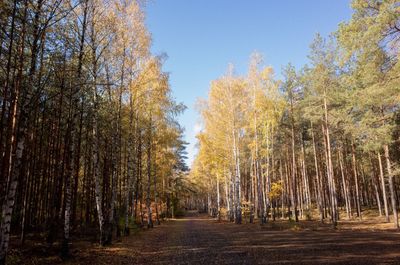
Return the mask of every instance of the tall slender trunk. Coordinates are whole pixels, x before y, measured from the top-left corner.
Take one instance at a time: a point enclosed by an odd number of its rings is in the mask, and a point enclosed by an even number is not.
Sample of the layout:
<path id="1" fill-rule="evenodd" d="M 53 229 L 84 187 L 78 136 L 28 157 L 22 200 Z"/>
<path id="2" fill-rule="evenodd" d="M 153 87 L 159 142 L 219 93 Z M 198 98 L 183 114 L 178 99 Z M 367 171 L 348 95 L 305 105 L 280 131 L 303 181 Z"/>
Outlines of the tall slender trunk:
<path id="1" fill-rule="evenodd" d="M 25 146 L 25 138 L 28 132 L 29 109 L 28 109 L 31 97 L 31 93 L 28 93 L 28 91 L 24 90 L 21 97 L 21 89 L 24 58 L 25 39 L 26 29 L 26 22 L 28 6 L 28 1 L 24 0 L 24 10 L 21 34 L 21 42 L 18 49 L 19 65 L 18 76 L 14 88 L 14 110 L 11 116 L 11 119 L 14 127 L 12 135 L 16 144 L 14 156 L 14 161 L 11 161 L 10 165 L 12 166 L 8 177 L 5 197 L 2 206 L 2 210 L 0 230 L 0 265 L 5 264 L 7 251 L 9 246 L 9 242 L 11 223 L 15 200 L 16 191 L 21 171 L 23 160 L 23 154 Z M 16 126 L 17 116 L 17 110 L 20 109 L 18 127 Z"/>
<path id="2" fill-rule="evenodd" d="M 338 152 L 338 157 L 340 169 L 342 180 L 343 192 L 345 201 L 346 211 L 347 218 L 350 219 L 350 201 L 349 197 L 348 190 L 344 173 L 343 165 L 342 150 L 339 149 Z"/>
<path id="3" fill-rule="evenodd" d="M 337 199 L 335 181 L 332 162 L 332 160 L 330 138 L 328 112 L 326 94 L 324 94 L 324 101 L 325 131 L 327 155 L 327 167 L 328 183 L 330 190 L 331 209 L 332 213 L 332 222 L 334 227 L 338 226 L 337 225 L 338 217 L 337 203 Z"/>
<path id="4" fill-rule="evenodd" d="M 148 133 L 147 152 L 147 191 L 146 197 L 147 217 L 147 225 L 148 229 L 153 227 L 152 214 L 151 201 L 150 197 L 151 185 L 151 169 L 152 165 L 151 160 L 151 155 L 152 149 L 151 151 L 152 137 L 152 122 L 151 115 L 150 113 L 149 129 Z"/>
<path id="5" fill-rule="evenodd" d="M 250 209 L 250 213 L 249 222 L 252 223 L 254 222 L 254 218 L 255 202 L 255 183 L 254 164 L 254 156 L 253 154 L 250 166 L 250 194 L 249 198 L 250 206 L 249 204 Z"/>
<path id="6" fill-rule="evenodd" d="M 356 194 L 356 199 L 357 215 L 360 219 L 360 220 L 362 219 L 361 208 L 360 197 L 359 190 L 358 175 L 356 165 L 355 147 L 353 141 L 351 143 L 352 161 L 353 171 L 355 184 Z"/>
<path id="7" fill-rule="evenodd" d="M 216 186 L 217 196 L 217 218 L 219 222 L 221 220 L 221 216 L 220 201 L 220 188 L 219 177 L 218 174 L 216 178 L 217 180 Z"/>
<path id="8" fill-rule="evenodd" d="M 124 234 L 129 236 L 129 217 L 130 197 L 132 190 L 132 184 L 134 180 L 134 173 L 136 161 L 136 155 L 133 150 L 135 146 L 134 134 L 135 128 L 134 121 L 134 117 L 133 100 L 130 96 L 130 101 L 129 128 L 128 144 L 127 149 L 127 165 L 126 174 L 125 199 L 125 215 Z M 139 132 L 138 148 L 141 148 L 141 137 Z"/>
<path id="9" fill-rule="evenodd" d="M 288 198 L 287 199 L 287 204 L 288 212 L 287 212 L 289 220 L 291 220 L 291 219 L 294 214 L 290 212 L 293 205 L 294 199 L 293 187 L 293 183 L 290 178 L 290 173 L 291 175 L 290 168 L 290 164 L 289 166 L 290 161 L 289 156 L 289 148 L 287 145 L 286 151 L 285 170 L 286 182 Z"/>
<path id="10" fill-rule="evenodd" d="M 71 198 L 71 181 L 73 178 L 75 162 L 74 156 L 75 152 L 75 118 L 77 112 L 75 108 L 77 102 L 75 99 L 74 92 L 71 87 L 70 111 L 69 118 L 69 123 L 67 131 L 66 139 L 67 147 L 68 151 L 66 155 L 67 157 L 67 167 L 65 179 L 65 195 L 64 226 L 64 235 L 61 253 L 63 257 L 69 257 L 69 242 L 70 232 Z"/>
<path id="11" fill-rule="evenodd" d="M 265 224 L 268 220 L 269 216 L 269 212 L 271 205 L 268 195 L 270 191 L 271 186 L 270 171 L 270 151 L 269 153 L 270 147 L 270 133 L 269 124 L 267 124 L 266 127 L 266 147 L 268 151 L 265 158 L 265 166 L 266 168 L 265 175 L 262 169 L 261 171 L 265 184 L 264 183 L 263 187 L 264 213 Z"/>
<path id="12" fill-rule="evenodd" d="M 64 225 L 64 235 L 62 251 L 62 256 L 67 257 L 69 256 L 69 247 L 70 225 L 71 215 L 71 184 L 73 177 L 74 173 L 79 174 L 79 157 L 75 160 L 75 129 L 77 122 L 78 112 L 77 107 L 78 109 L 79 100 L 76 89 L 72 85 L 71 90 L 71 96 L 69 129 L 69 135 L 70 141 L 68 146 L 68 150 L 69 168 L 66 175 L 65 186 L 66 191 L 65 194 L 65 202 Z M 80 82 L 82 69 L 84 48 L 84 42 L 85 38 L 87 15 L 87 11 L 88 7 L 86 0 L 84 11 L 84 17 L 82 25 L 82 31 L 81 35 L 78 61 L 77 78 L 78 82 Z M 81 86 L 77 86 L 79 90 Z M 78 180 L 76 177 L 76 181 Z M 77 188 L 77 182 L 76 185 Z"/>
<path id="13" fill-rule="evenodd" d="M 7 61 L 5 78 L 3 94 L 3 99 L 2 108 L 0 116 L 0 154 L 4 154 L 2 149 L 3 145 L 3 139 L 4 131 L 3 131 L 6 127 L 4 123 L 4 120 L 6 112 L 6 108 L 8 100 L 10 79 L 11 77 L 11 72 L 12 56 L 14 48 L 14 42 L 15 22 L 18 2 L 14 1 L 12 14 L 11 19 L 11 23 L 10 34 L 9 36 L 10 40 L 7 57 Z M 4 172 L 2 168 L 2 176 L 4 176 L 5 170 Z M 0 166 L 4 167 L 3 162 Z M 7 161 L 7 155 L 5 158 L 6 158 Z"/>
<path id="14" fill-rule="evenodd" d="M 317 192 L 317 200 L 318 208 L 320 215 L 320 221 L 323 222 L 324 217 L 322 201 L 322 197 L 321 190 L 322 190 L 319 172 L 318 165 L 317 154 L 315 140 L 313 126 L 312 121 L 311 124 L 311 131 L 313 146 L 314 163 L 315 169 L 316 178 L 317 188 L 316 186 Z"/>
<path id="15" fill-rule="evenodd" d="M 225 192 L 225 197 L 227 212 L 227 218 L 229 221 L 230 208 L 229 193 L 228 182 L 228 178 L 226 173 L 224 171 L 225 178 L 225 182 L 224 180 L 225 184 L 224 186 Z"/>
<path id="16" fill-rule="evenodd" d="M 311 219 L 310 211 L 311 201 L 310 197 L 311 197 L 310 193 L 310 189 L 308 176 L 307 171 L 305 159 L 306 158 L 304 145 L 304 141 L 303 137 L 301 137 L 302 141 L 301 142 L 301 150 L 302 154 L 301 161 L 302 172 L 303 180 L 304 191 L 306 206 L 307 215 L 307 219 Z"/>
<path id="17" fill-rule="evenodd" d="M 298 208 L 297 193 L 296 168 L 295 147 L 295 143 L 294 122 L 294 115 L 293 100 L 291 97 L 290 102 L 291 122 L 291 148 L 292 154 L 291 158 L 292 168 L 291 172 L 292 174 L 292 190 L 293 194 L 292 198 L 293 206 L 293 215 L 295 219 L 296 222 L 298 222 L 298 213 L 297 206 Z"/>
<path id="18" fill-rule="evenodd" d="M 98 218 L 100 234 L 100 244 L 105 246 L 106 240 L 104 230 L 104 225 L 105 221 L 103 213 L 103 208 L 102 201 L 103 203 L 102 184 L 100 178 L 100 133 L 98 121 L 98 109 L 99 101 L 98 103 L 97 82 L 97 73 L 98 69 L 97 64 L 97 58 L 95 38 L 95 30 L 94 21 L 92 21 L 92 33 L 91 37 L 92 47 L 92 56 L 93 78 L 93 84 L 92 98 L 93 103 L 92 126 L 93 124 L 92 133 L 92 149 L 94 161 L 93 168 L 94 177 L 95 185 L 95 199 Z"/>
<path id="19" fill-rule="evenodd" d="M 378 190 L 378 186 L 375 181 L 376 180 L 373 180 L 373 184 L 375 192 L 376 200 L 378 207 L 379 215 L 381 218 L 382 214 L 382 211 L 381 202 Z"/>
<path id="20" fill-rule="evenodd" d="M 285 217 L 284 210 L 285 206 L 284 199 L 285 189 L 286 185 L 283 178 L 282 165 L 282 160 L 279 160 L 279 171 L 280 179 L 282 187 L 281 202 L 281 218 L 283 219 Z"/>
<path id="21" fill-rule="evenodd" d="M 158 166 L 154 165 L 154 200 L 156 215 L 156 224 L 159 225 L 160 225 L 160 222 L 158 208 L 158 198 L 157 181 L 157 167 Z M 155 153 L 155 156 L 157 152 L 154 149 L 153 153 Z M 154 160 L 155 161 L 157 161 L 157 158 L 155 157 Z"/>
<path id="22" fill-rule="evenodd" d="M 94 103 L 93 118 L 93 131 L 92 133 L 93 137 L 92 142 L 93 140 L 93 145 L 92 149 L 94 161 L 93 169 L 94 173 L 95 187 L 95 195 L 96 207 L 98 215 L 99 226 L 100 234 L 100 244 L 103 245 L 105 244 L 104 223 L 104 219 L 102 203 L 103 199 L 102 189 L 100 177 L 100 151 L 99 146 L 100 142 L 99 129 L 97 119 L 97 103 Z"/>
<path id="23" fill-rule="evenodd" d="M 71 180 L 73 172 L 74 172 L 73 167 L 73 160 L 74 160 L 73 156 L 74 150 L 73 144 L 74 137 L 71 135 L 69 135 L 70 140 L 69 145 L 69 154 L 67 154 L 68 158 L 68 166 L 67 173 L 65 179 L 65 198 L 64 225 L 64 235 L 62 247 L 62 252 L 61 252 L 63 257 L 68 257 L 69 255 L 69 246 L 70 228 L 70 224 L 71 202 Z M 73 133 L 73 129 L 72 128 L 68 130 L 72 133 Z"/>
<path id="24" fill-rule="evenodd" d="M 235 170 L 233 170 L 233 174 L 231 170 L 230 173 L 230 184 L 229 191 L 230 198 L 229 198 L 231 202 L 231 206 L 230 221 L 233 222 L 236 220 L 236 208 L 235 191 L 235 182 L 234 184 L 235 178 L 235 173 L 234 175 Z"/>
<path id="25" fill-rule="evenodd" d="M 242 220 L 241 205 L 241 197 L 240 193 L 241 187 L 240 180 L 241 182 L 240 171 L 240 156 L 239 149 L 238 145 L 239 145 L 235 130 L 232 131 L 233 137 L 233 151 L 235 170 L 234 169 L 235 175 L 234 181 L 235 197 L 235 223 L 237 224 L 241 224 Z"/>
<path id="26" fill-rule="evenodd" d="M 386 222 L 390 222 L 388 206 L 386 191 L 386 188 L 384 176 L 382 162 L 381 155 L 380 151 L 377 152 L 379 167 L 379 172 L 381 184 L 382 194 L 384 204 L 384 208 L 385 212 Z"/>
<path id="27" fill-rule="evenodd" d="M 388 174 L 389 180 L 389 184 L 390 194 L 392 206 L 394 222 L 396 228 L 399 228 L 399 224 L 397 208 L 396 197 L 394 188 L 393 177 L 393 173 L 392 171 L 390 158 L 389 149 L 388 145 L 384 145 L 384 153 L 386 161 Z"/>

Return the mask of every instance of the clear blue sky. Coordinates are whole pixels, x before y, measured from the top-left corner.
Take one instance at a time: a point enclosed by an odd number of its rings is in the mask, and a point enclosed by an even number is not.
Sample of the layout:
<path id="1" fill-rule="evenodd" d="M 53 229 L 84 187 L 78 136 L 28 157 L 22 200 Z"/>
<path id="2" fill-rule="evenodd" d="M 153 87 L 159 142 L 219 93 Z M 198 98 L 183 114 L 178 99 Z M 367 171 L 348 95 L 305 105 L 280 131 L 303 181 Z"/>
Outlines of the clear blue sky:
<path id="1" fill-rule="evenodd" d="M 179 102 L 183 102 L 188 108 L 179 118 L 180 123 L 185 127 L 185 138 L 189 142 L 188 151 L 189 155 L 188 164 L 189 167 L 196 153 L 196 140 L 195 136 L 199 117 L 194 107 L 196 101 L 198 97 L 206 98 L 210 82 L 224 74 L 229 63 L 233 63 L 237 73 L 242 74 L 246 73 L 250 54 L 255 50 L 264 54 L 265 64 L 273 66 L 278 80 L 283 66 L 290 62 L 298 68 L 307 63 L 307 56 L 310 44 L 317 32 L 325 36 L 336 30 L 339 23 L 349 19 L 352 13 L 349 0 L 219 0 L 151 0 L 147 3 L 146 12 L 146 23 L 153 39 L 153 45 L 152 50 L 155 54 L 166 53 L 168 57 L 163 70 L 170 73 L 170 82 L 175 99 Z"/>

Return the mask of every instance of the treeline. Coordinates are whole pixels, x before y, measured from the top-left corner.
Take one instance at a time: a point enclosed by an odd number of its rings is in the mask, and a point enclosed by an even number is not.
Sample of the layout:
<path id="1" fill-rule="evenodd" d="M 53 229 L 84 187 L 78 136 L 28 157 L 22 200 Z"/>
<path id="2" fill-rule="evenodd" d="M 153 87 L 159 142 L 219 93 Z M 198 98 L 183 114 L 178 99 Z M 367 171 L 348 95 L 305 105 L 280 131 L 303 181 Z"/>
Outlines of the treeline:
<path id="1" fill-rule="evenodd" d="M 193 199 L 195 203 L 219 218 L 224 215 L 229 220 L 241 223 L 243 218 L 250 222 L 257 218 L 261 224 L 272 218 L 312 218 L 312 213 L 317 213 L 321 221 L 330 220 L 335 228 L 339 219 L 357 217 L 362 220 L 363 209 L 376 207 L 380 214 L 399 227 L 397 210 L 399 201 L 400 123 L 400 65 L 398 61 L 400 50 L 400 6 L 397 0 L 376 1 L 355 0 L 351 3 L 354 11 L 351 21 L 340 24 L 339 29 L 326 40 L 317 35 L 311 46 L 309 58 L 310 64 L 297 71 L 290 64 L 283 69 L 283 81 L 274 81 L 271 67 L 264 67 L 260 54 L 252 54 L 247 76 L 236 76 L 231 66 L 226 75 L 212 82 L 207 100 L 198 103 L 204 127 L 199 136 L 199 152 L 190 174 L 205 191 Z"/>
<path id="2" fill-rule="evenodd" d="M 97 234 L 102 245 L 111 243 L 113 235 L 127 234 L 134 223 L 151 227 L 163 217 L 169 216 L 178 203 L 173 193 L 182 186 L 182 172 L 186 170 L 184 163 L 185 145 L 182 136 L 183 131 L 175 117 L 184 110 L 184 106 L 175 102 L 171 95 L 167 73 L 162 71 L 163 57 L 152 55 L 150 51 L 151 39 L 144 22 L 143 4 L 139 1 L 97 0 L 6 0 L 0 2 L 0 104 L 1 108 L 0 147 L 1 158 L 0 197 L 2 205 L 0 243 L 0 264 L 4 264 L 11 234 L 19 235 L 22 245 L 27 235 L 46 235 L 47 244 L 62 241 L 62 254 L 67 257 L 71 235 Z"/>

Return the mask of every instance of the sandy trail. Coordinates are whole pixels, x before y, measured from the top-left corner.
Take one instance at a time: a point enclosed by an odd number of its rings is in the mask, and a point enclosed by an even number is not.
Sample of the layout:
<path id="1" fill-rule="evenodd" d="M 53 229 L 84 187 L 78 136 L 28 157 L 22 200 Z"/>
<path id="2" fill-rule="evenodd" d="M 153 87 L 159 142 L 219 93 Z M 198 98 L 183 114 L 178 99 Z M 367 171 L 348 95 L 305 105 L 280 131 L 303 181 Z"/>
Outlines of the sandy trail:
<path id="1" fill-rule="evenodd" d="M 262 228 L 256 224 L 249 224 L 237 225 L 225 222 L 219 223 L 205 216 L 192 214 L 182 219 L 171 220 L 151 230 L 127 237 L 109 247 L 104 248 L 96 247 L 76 252 L 75 257 L 70 264 L 202 264 L 206 265 L 211 264 L 400 264 L 400 233 L 391 231 L 345 230 L 330 230 L 332 229 L 295 231 L 289 230 L 279 231 Z"/>

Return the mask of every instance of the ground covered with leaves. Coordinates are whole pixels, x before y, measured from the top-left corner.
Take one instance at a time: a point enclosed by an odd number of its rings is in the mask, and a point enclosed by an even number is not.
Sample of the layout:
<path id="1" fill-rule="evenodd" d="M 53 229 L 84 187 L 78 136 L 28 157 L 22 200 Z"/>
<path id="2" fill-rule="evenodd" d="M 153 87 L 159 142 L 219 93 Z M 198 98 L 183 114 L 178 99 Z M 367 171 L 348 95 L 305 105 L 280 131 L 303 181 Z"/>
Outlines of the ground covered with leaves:
<path id="1" fill-rule="evenodd" d="M 267 225 L 251 224 L 236 225 L 228 222 L 218 222 L 203 215 L 193 213 L 184 218 L 167 221 L 152 229 L 139 232 L 133 235 L 126 237 L 108 247 L 100 247 L 95 243 L 81 241 L 73 242 L 72 249 L 73 258 L 63 262 L 55 253 L 43 253 L 38 249 L 22 250 L 12 249 L 10 262 L 29 264 L 136 264 L 400 264 L 400 232 L 392 229 L 390 224 L 377 224 L 367 221 L 340 222 L 337 230 L 331 228 L 330 224 L 323 224 L 313 221 L 302 221 L 298 223 L 285 221 L 271 222 Z"/>

